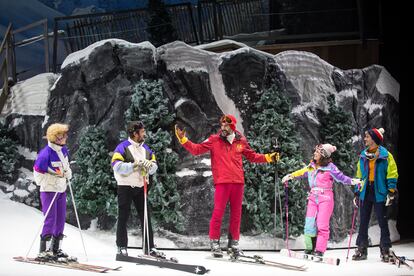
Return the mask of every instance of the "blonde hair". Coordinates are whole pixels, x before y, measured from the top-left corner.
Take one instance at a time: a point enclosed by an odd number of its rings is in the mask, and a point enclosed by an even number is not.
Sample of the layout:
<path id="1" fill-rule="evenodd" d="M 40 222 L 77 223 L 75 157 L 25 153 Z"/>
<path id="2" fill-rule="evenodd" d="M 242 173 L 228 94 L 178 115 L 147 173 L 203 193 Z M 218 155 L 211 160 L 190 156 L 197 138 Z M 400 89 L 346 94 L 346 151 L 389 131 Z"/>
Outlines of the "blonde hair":
<path id="1" fill-rule="evenodd" d="M 53 143 L 57 140 L 57 136 L 66 134 L 69 130 L 69 125 L 65 124 L 56 123 L 51 125 L 47 128 L 46 135 L 46 139 L 51 142 Z"/>

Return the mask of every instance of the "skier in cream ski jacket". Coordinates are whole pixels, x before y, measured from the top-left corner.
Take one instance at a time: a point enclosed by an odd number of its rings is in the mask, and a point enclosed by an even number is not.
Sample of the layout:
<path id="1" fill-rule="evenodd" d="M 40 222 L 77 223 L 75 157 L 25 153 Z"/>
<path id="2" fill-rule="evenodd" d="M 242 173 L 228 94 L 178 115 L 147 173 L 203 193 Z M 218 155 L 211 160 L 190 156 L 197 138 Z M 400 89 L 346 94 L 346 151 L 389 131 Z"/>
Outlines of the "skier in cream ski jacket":
<path id="1" fill-rule="evenodd" d="M 66 142 L 68 135 L 69 125 L 56 123 L 49 126 L 47 130 L 46 136 L 48 143 L 38 154 L 34 164 L 34 179 L 36 184 L 40 186 L 40 198 L 44 216 L 49 209 L 49 212 L 45 218 L 41 235 L 40 248 L 38 258 L 44 259 L 68 257 L 69 256 L 60 249 L 61 241 L 64 236 L 63 234 L 66 215 L 66 195 L 67 181 L 71 179 L 72 173 L 69 165 L 68 152 L 66 146 Z"/>
<path id="2" fill-rule="evenodd" d="M 310 191 L 308 198 L 307 210 L 306 214 L 304 234 L 305 240 L 305 253 L 321 257 L 326 250 L 330 232 L 329 222 L 333 212 L 334 206 L 333 181 L 341 182 L 346 185 L 360 185 L 360 179 L 352 179 L 344 174 L 332 163 L 331 154 L 336 151 L 336 147 L 329 144 L 316 145 L 311 163 L 302 169 L 289 174 L 282 178 L 282 182 L 285 183 L 290 180 L 296 178 L 307 178 L 308 180 Z"/>
<path id="3" fill-rule="evenodd" d="M 118 186 L 117 192 L 118 198 L 118 219 L 116 237 L 116 242 L 118 249 L 118 254 L 128 256 L 127 248 L 128 244 L 127 227 L 127 222 L 129 217 L 131 204 L 133 202 L 138 214 L 142 226 L 144 226 L 144 177 L 148 181 L 148 175 L 154 174 L 158 168 L 154 152 L 144 143 L 145 137 L 145 131 L 144 124 L 140 121 L 133 121 L 128 124 L 127 130 L 129 138 L 118 145 L 115 150 L 112 159 L 112 166 Z M 153 239 L 153 233 L 150 216 L 150 211 L 147 203 L 147 210 L 148 232 L 144 238 L 144 227 L 141 226 L 143 241 L 146 245 L 143 253 L 158 257 L 162 257 L 163 253 L 158 251 L 155 247 Z"/>

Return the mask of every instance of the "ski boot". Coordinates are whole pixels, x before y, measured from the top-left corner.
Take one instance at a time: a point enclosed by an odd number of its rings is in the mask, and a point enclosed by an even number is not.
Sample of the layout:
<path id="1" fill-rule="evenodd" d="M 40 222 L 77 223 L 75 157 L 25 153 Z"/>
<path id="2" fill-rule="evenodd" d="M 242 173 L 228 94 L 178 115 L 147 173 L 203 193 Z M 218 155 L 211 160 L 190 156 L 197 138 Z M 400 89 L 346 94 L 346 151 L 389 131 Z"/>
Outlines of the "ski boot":
<path id="1" fill-rule="evenodd" d="M 227 253 L 229 254 L 232 259 L 236 259 L 241 255 L 243 255 L 243 251 L 240 249 L 239 245 L 239 241 L 237 240 L 229 240 L 229 244 Z"/>
<path id="2" fill-rule="evenodd" d="M 312 244 L 312 248 L 307 248 L 304 250 L 304 254 L 308 255 L 312 255 L 314 254 L 314 250 L 316 246 L 316 237 L 311 237 Z"/>
<path id="3" fill-rule="evenodd" d="M 380 248 L 380 253 L 381 261 L 387 263 L 389 262 L 391 257 L 390 258 L 390 253 L 389 248 Z"/>
<path id="4" fill-rule="evenodd" d="M 39 253 L 37 257 L 35 258 L 37 261 L 44 262 L 51 262 L 56 261 L 56 259 L 54 255 L 52 250 L 50 250 L 51 243 L 52 237 L 51 235 L 44 235 L 46 236 L 41 236 L 40 243 Z"/>
<path id="5" fill-rule="evenodd" d="M 367 248 L 365 247 L 359 247 L 355 250 L 355 254 L 352 256 L 352 260 L 358 261 L 361 260 L 366 260 L 367 258 Z"/>
<path id="6" fill-rule="evenodd" d="M 222 258 L 223 256 L 222 250 L 221 249 L 219 240 L 210 240 L 210 244 L 211 248 L 212 256 L 216 258 Z"/>
<path id="7" fill-rule="evenodd" d="M 166 259 L 166 255 L 163 252 L 159 251 L 154 247 L 150 249 L 149 255 L 156 258 L 161 259 Z"/>
<path id="8" fill-rule="evenodd" d="M 314 251 L 310 249 L 305 249 L 304 252 L 304 254 L 309 255 L 313 255 L 314 253 Z"/>
<path id="9" fill-rule="evenodd" d="M 118 254 L 124 256 L 128 256 L 127 247 L 122 246 L 118 246 L 117 253 Z"/>
<path id="10" fill-rule="evenodd" d="M 62 252 L 61 246 L 62 240 L 65 236 L 62 234 L 60 234 L 60 235 L 52 237 L 51 246 L 51 250 L 53 253 L 53 254 L 58 262 L 68 263 L 69 262 L 76 262 L 77 260 L 77 258 L 69 255 L 63 251 Z"/>
<path id="11" fill-rule="evenodd" d="M 323 257 L 324 253 L 319 251 L 315 251 L 313 255 L 314 255 L 313 260 L 316 262 L 321 262 Z"/>

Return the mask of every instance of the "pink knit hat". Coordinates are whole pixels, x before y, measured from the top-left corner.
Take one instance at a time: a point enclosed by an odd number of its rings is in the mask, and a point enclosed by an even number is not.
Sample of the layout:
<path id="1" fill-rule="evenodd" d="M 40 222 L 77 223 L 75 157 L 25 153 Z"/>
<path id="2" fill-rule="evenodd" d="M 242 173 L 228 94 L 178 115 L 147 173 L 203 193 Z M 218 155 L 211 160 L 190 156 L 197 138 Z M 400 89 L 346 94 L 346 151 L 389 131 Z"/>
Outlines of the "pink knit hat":
<path id="1" fill-rule="evenodd" d="M 323 157 L 328 158 L 330 157 L 332 153 L 336 151 L 337 147 L 330 144 L 323 144 L 321 145 L 320 146 L 320 152 Z"/>

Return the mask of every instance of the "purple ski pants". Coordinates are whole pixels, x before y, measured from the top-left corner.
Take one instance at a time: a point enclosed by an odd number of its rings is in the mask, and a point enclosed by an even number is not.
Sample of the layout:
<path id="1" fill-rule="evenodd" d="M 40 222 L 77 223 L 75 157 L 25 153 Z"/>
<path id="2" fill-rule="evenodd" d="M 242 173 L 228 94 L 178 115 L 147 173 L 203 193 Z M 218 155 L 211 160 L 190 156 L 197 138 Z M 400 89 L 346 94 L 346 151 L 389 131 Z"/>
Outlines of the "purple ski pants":
<path id="1" fill-rule="evenodd" d="M 57 237 L 63 233 L 65 223 L 66 213 L 66 192 L 58 193 L 48 214 L 44 221 L 41 237 L 44 237 L 48 235 L 52 236 Z M 40 192 L 40 196 L 42 207 L 42 211 L 45 216 L 48 209 L 51 204 L 55 194 L 55 192 Z"/>

